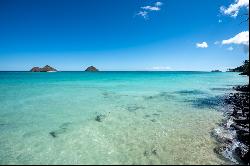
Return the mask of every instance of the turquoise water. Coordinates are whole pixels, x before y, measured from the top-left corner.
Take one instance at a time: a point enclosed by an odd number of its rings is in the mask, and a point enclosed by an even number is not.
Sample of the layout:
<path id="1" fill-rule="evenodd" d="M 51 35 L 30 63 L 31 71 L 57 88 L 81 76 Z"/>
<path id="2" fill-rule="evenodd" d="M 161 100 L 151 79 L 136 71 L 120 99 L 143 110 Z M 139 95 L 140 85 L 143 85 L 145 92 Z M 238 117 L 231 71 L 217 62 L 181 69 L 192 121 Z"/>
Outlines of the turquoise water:
<path id="1" fill-rule="evenodd" d="M 224 164 L 231 163 L 218 157 L 212 149 L 216 146 L 216 142 L 210 133 L 218 124 L 223 117 L 223 113 L 218 110 L 220 97 L 229 92 L 233 86 L 248 83 L 248 78 L 234 73 L 186 72 L 100 72 L 96 73 L 74 72 L 40 73 L 20 72 L 0 72 L 0 164 Z M 102 118 L 97 122 L 96 116 Z"/>

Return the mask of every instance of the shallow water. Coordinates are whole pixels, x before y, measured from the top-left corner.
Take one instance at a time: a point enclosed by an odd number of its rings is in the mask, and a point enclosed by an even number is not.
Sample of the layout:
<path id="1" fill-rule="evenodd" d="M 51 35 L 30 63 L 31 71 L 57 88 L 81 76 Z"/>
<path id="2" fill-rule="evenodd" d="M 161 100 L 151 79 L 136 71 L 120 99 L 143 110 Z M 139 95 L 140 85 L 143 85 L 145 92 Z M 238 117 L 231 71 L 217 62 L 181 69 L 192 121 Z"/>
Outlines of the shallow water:
<path id="1" fill-rule="evenodd" d="M 74 72 L 41 73 L 19 72 L 0 72 L 0 164 L 224 164 L 231 163 L 218 157 L 213 150 L 216 145 L 216 141 L 210 134 L 211 130 L 217 126 L 223 116 L 219 110 L 221 98 L 225 93 L 230 93 L 232 86 L 248 83 L 247 77 L 241 76 L 236 73 L 185 72 L 102 72 L 96 73 Z"/>

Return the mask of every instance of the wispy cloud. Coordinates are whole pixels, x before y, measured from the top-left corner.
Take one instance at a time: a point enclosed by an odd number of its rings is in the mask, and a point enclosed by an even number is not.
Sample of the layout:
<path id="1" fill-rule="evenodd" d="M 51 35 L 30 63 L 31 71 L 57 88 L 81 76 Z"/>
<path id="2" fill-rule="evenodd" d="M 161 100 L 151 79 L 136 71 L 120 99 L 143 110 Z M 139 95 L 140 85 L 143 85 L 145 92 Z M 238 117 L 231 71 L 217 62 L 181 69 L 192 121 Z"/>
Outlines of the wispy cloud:
<path id="1" fill-rule="evenodd" d="M 146 11 L 140 11 L 136 14 L 139 16 L 143 17 L 144 19 L 148 19 L 148 12 Z"/>
<path id="2" fill-rule="evenodd" d="M 149 13 L 155 11 L 159 11 L 161 10 L 161 6 L 164 4 L 162 2 L 158 1 L 159 2 L 155 2 L 154 5 L 150 6 L 151 5 L 139 7 L 143 10 L 141 10 L 135 15 L 143 17 L 144 19 L 148 19 L 149 17 Z"/>
<path id="3" fill-rule="evenodd" d="M 167 66 L 154 66 L 156 67 L 152 67 L 151 70 L 162 71 L 171 70 L 171 67 Z"/>
<path id="4" fill-rule="evenodd" d="M 205 42 L 201 42 L 203 43 L 196 43 L 196 47 L 199 48 L 208 48 L 208 44 Z"/>
<path id="5" fill-rule="evenodd" d="M 232 51 L 235 49 L 231 46 L 230 47 L 229 46 L 227 50 Z"/>
<path id="6" fill-rule="evenodd" d="M 159 11 L 160 9 L 160 7 L 156 6 L 145 6 L 140 8 L 143 8 L 141 9 L 152 11 Z"/>
<path id="7" fill-rule="evenodd" d="M 222 20 L 220 19 L 219 18 L 218 23 L 222 23 Z"/>
<path id="8" fill-rule="evenodd" d="M 241 45 L 245 45 L 249 46 L 249 31 L 245 31 L 241 32 L 233 37 L 229 39 L 225 40 L 222 41 L 222 45 L 235 44 Z"/>
<path id="9" fill-rule="evenodd" d="M 249 8 L 249 0 L 235 0 L 235 3 L 230 5 L 228 8 L 224 7 L 225 6 L 220 7 L 220 10 L 223 14 L 232 16 L 233 17 L 237 17 L 240 10 L 240 9 L 244 7 Z"/>

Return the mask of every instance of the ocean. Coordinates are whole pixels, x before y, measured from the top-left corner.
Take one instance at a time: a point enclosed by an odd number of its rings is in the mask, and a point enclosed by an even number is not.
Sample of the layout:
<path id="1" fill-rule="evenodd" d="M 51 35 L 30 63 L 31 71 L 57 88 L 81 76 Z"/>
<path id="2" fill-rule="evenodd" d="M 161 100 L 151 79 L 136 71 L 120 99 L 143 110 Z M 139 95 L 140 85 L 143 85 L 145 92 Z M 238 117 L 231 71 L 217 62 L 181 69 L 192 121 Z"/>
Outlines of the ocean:
<path id="1" fill-rule="evenodd" d="M 223 96 L 233 91 L 232 87 L 236 85 L 243 85 L 248 83 L 248 78 L 237 73 L 225 72 L 172 72 L 67 72 L 45 73 L 19 72 L 0 72 L 0 165 L 7 164 L 230 164 L 231 162 L 220 157 L 214 152 L 217 142 L 211 135 L 211 131 L 215 129 L 224 117 L 222 104 Z"/>

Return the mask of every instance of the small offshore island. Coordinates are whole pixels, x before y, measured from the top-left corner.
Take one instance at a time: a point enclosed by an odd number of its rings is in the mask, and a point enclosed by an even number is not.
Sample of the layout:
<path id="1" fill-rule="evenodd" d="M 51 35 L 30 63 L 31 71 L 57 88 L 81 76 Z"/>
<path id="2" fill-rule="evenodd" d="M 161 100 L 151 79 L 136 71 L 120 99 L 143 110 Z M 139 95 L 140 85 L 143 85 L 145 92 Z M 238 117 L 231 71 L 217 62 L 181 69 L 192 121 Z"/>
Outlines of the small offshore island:
<path id="1" fill-rule="evenodd" d="M 92 66 L 90 66 L 84 71 L 91 72 L 98 72 L 99 71 L 96 67 Z"/>
<path id="2" fill-rule="evenodd" d="M 34 67 L 29 71 L 32 72 L 55 72 L 59 71 L 54 68 L 48 65 L 47 65 L 42 68 L 38 67 Z M 86 68 L 85 71 L 88 72 L 98 72 L 99 71 L 96 67 L 92 66 L 90 66 Z"/>
<path id="3" fill-rule="evenodd" d="M 57 72 L 57 70 L 52 67 L 48 65 L 47 65 L 42 68 L 38 67 L 34 67 L 29 71 L 34 72 Z"/>
<path id="4" fill-rule="evenodd" d="M 210 72 L 221 72 L 223 71 L 217 70 L 213 70 Z"/>

